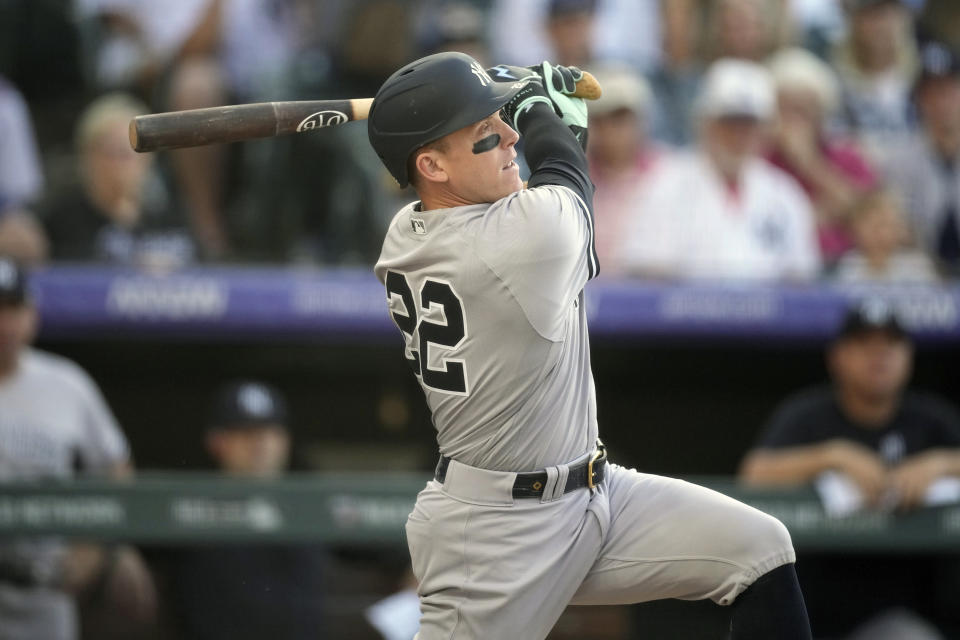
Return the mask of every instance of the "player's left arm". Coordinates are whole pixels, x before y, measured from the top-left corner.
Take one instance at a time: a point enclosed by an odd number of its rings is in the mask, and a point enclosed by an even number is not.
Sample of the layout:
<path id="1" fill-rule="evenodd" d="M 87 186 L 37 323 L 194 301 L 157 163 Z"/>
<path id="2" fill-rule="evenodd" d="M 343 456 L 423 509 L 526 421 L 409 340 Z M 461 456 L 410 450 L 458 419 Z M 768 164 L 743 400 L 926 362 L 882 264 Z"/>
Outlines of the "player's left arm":
<path id="1" fill-rule="evenodd" d="M 527 186 L 531 189 L 550 185 L 565 187 L 577 198 L 570 198 L 572 205 L 581 210 L 588 263 L 588 279 L 595 277 L 600 270 L 594 245 L 593 185 L 589 177 L 588 163 L 585 153 L 587 116 L 586 105 L 584 100 L 567 95 L 575 90 L 576 80 L 582 73 L 576 68 L 557 67 L 545 62 L 535 67 L 496 67 L 491 70 L 491 77 L 498 79 L 507 76 L 518 78 L 527 84 L 503 109 L 503 116 L 522 136 L 524 154 L 532 173 Z"/>
<path id="2" fill-rule="evenodd" d="M 576 89 L 576 82 L 584 74 L 575 67 L 556 66 L 544 62 L 533 67 L 520 67 L 500 65 L 489 70 L 492 79 L 503 82 L 523 82 L 524 86 L 502 110 L 503 118 L 522 135 L 525 157 L 531 169 L 530 187 L 546 184 L 562 185 L 573 189 L 592 210 L 593 186 L 589 178 L 585 152 L 587 137 L 587 108 L 584 100 L 571 95 Z"/>

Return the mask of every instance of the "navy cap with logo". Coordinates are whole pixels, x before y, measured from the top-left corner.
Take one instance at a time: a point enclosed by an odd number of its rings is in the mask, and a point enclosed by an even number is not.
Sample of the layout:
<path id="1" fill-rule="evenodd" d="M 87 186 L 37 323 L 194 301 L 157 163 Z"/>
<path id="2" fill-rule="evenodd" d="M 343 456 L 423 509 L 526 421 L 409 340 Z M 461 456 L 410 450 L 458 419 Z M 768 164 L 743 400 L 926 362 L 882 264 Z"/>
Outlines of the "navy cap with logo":
<path id="1" fill-rule="evenodd" d="M 836 339 L 840 340 L 877 331 L 885 332 L 892 337 L 899 339 L 907 339 L 909 336 L 899 319 L 895 310 L 889 303 L 880 299 L 868 299 L 852 305 L 846 310 L 836 335 Z"/>
<path id="2" fill-rule="evenodd" d="M 0 304 L 11 305 L 20 305 L 28 301 L 29 297 L 26 272 L 17 262 L 8 258 L 4 258 L 0 257 Z"/>
<path id="3" fill-rule="evenodd" d="M 457 52 L 444 52 L 425 57 L 408 64 L 391 75 L 379 89 L 372 104 L 368 120 L 368 136 L 372 146 L 386 167 L 402 187 L 408 186 L 407 163 L 412 153 L 423 146 L 491 115 L 504 106 L 523 86 L 519 82 L 494 82 L 480 64 L 470 56 Z"/>
<path id="4" fill-rule="evenodd" d="M 277 389 L 265 383 L 257 381 L 241 381 L 227 384 L 219 390 L 212 405 L 208 422 L 209 427 L 215 429 L 238 429 L 269 425 L 286 426 L 287 418 L 286 400 Z"/>

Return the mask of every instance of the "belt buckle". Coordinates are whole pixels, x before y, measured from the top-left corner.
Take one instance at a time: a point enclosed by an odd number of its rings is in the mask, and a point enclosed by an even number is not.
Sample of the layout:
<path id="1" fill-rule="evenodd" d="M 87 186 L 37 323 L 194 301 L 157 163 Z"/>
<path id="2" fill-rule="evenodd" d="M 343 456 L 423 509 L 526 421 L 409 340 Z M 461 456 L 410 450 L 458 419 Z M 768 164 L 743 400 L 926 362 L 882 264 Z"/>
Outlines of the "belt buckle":
<path id="1" fill-rule="evenodd" d="M 605 459 L 605 446 L 598 439 L 597 444 L 597 448 L 588 463 L 587 468 L 588 473 L 587 482 L 589 489 L 593 490 L 596 486 L 594 480 L 594 463 L 599 460 Z"/>

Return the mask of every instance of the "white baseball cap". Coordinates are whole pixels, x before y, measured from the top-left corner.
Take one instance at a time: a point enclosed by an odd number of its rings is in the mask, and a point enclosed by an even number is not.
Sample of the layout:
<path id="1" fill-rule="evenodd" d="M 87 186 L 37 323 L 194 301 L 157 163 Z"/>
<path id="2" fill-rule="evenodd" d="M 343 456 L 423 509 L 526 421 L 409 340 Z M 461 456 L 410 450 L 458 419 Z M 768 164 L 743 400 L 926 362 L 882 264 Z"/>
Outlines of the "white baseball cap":
<path id="1" fill-rule="evenodd" d="M 623 65 L 609 65 L 595 70 L 594 74 L 603 89 L 601 97 L 589 105 L 589 115 L 604 115 L 612 113 L 620 109 L 627 109 L 641 115 L 648 110 L 652 97 L 652 93 L 648 83 L 642 75 Z"/>
<path id="2" fill-rule="evenodd" d="M 718 60 L 711 65 L 703 79 L 697 103 L 697 112 L 704 117 L 745 117 L 766 120 L 773 116 L 775 97 L 772 79 L 769 72 L 761 65 L 743 60 L 726 58 Z"/>

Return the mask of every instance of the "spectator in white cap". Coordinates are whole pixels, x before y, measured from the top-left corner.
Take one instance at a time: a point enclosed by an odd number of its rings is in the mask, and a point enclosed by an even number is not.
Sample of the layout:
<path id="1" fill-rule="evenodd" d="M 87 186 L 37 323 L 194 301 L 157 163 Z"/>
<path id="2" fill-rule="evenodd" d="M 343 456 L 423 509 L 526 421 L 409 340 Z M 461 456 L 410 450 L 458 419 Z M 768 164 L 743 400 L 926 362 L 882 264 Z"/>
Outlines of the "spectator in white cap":
<path id="1" fill-rule="evenodd" d="M 769 73 L 758 64 L 739 60 L 722 59 L 710 66 L 696 105 L 699 122 L 699 148 L 662 162 L 651 175 L 629 236 L 625 258 L 629 271 L 639 275 L 678 278 L 789 280 L 811 280 L 819 274 L 820 262 L 810 201 L 795 180 L 760 157 L 765 130 L 774 113 L 774 92 Z"/>
<path id="2" fill-rule="evenodd" d="M 622 243 L 631 218 L 638 214 L 638 203 L 648 175 L 666 149 L 648 139 L 648 117 L 651 101 L 651 91 L 645 79 L 630 68 L 623 66 L 608 66 L 594 71 L 603 89 L 603 96 L 590 106 L 590 133 L 588 147 L 590 159 L 591 178 L 595 185 L 594 212 L 597 221 L 595 243 L 605 276 L 617 276 L 623 273 L 622 257 L 623 251 Z"/>
<path id="3" fill-rule="evenodd" d="M 830 132 L 830 122 L 837 114 L 840 101 L 840 88 L 838 80 L 829 66 L 811 53 L 800 47 L 779 51 L 768 63 L 777 92 L 777 118 L 767 159 L 796 179 L 812 201 L 817 220 L 817 231 L 821 255 L 826 263 L 834 264 L 853 244 L 849 223 L 851 209 L 861 196 L 877 184 L 876 174 L 855 144 Z"/>

